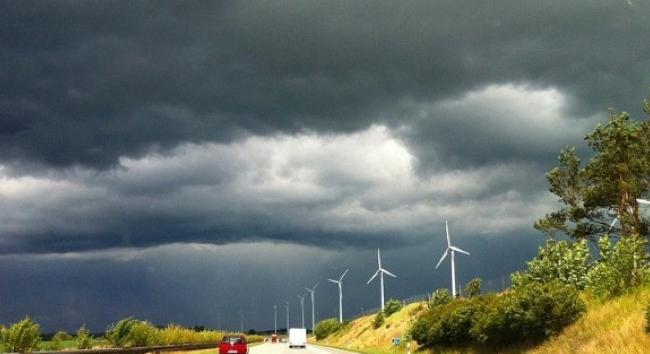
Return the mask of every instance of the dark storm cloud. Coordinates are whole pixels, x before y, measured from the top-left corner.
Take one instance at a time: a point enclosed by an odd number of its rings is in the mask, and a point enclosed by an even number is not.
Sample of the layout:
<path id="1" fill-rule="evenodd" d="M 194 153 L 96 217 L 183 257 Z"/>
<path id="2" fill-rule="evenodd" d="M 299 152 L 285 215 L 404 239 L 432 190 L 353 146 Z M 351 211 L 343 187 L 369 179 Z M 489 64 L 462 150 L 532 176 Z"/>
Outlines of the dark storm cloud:
<path id="1" fill-rule="evenodd" d="M 541 88 L 556 87 L 572 99 L 567 109 L 580 118 L 613 106 L 634 111 L 650 84 L 650 58 L 648 6 L 647 2 L 595 1 L 584 3 L 559 1 L 529 2 L 481 2 L 461 6 L 456 2 L 326 2 L 180 2 L 175 4 L 152 2 L 29 2 L 3 1 L 0 13 L 0 65 L 1 158 L 7 161 L 24 160 L 56 166 L 83 165 L 104 168 L 117 163 L 118 156 L 140 156 L 150 150 L 165 150 L 183 142 L 230 141 L 244 135 L 309 130 L 347 132 L 362 129 L 381 121 L 393 125 L 410 124 L 416 112 L 399 108 L 404 100 L 426 103 L 454 97 L 487 84 L 525 82 Z"/>

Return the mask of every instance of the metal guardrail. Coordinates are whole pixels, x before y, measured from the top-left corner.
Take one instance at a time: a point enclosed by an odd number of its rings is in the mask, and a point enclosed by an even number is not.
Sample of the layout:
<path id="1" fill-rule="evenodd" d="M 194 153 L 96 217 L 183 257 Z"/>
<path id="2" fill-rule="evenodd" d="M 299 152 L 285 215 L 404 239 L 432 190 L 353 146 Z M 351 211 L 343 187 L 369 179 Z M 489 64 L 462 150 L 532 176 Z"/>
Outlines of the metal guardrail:
<path id="1" fill-rule="evenodd" d="M 213 343 L 192 344 L 182 345 L 158 346 L 126 348 L 109 348 L 97 349 L 75 350 L 53 351 L 42 351 L 34 352 L 34 354 L 133 354 L 156 353 L 174 351 L 184 351 L 217 348 L 219 344 L 217 341 Z"/>

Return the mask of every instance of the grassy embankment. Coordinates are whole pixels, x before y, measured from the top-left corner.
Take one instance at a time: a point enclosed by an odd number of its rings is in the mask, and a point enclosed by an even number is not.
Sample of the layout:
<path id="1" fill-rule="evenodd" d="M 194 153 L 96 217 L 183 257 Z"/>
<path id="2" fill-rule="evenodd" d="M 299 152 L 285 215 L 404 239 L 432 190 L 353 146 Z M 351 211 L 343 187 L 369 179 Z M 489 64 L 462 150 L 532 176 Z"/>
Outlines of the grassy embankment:
<path id="1" fill-rule="evenodd" d="M 521 346 L 504 349 L 500 353 L 552 354 L 561 353 L 614 353 L 619 354 L 648 353 L 650 349 L 650 334 L 645 332 L 645 307 L 650 301 L 650 288 L 645 288 L 603 303 L 583 295 L 588 311 L 575 323 L 567 327 L 557 336 L 535 346 Z M 376 330 L 372 326 L 374 315 L 363 317 L 352 322 L 344 329 L 317 343 L 368 354 L 406 354 L 406 347 L 394 348 L 390 345 L 392 338 L 403 337 L 408 331 L 410 325 L 424 308 L 421 304 L 412 304 L 387 318 L 383 326 Z M 456 353 L 476 354 L 491 352 L 478 348 L 468 348 L 464 349 L 451 349 L 444 352 L 449 354 Z M 414 342 L 411 348 L 412 354 L 417 348 Z"/>

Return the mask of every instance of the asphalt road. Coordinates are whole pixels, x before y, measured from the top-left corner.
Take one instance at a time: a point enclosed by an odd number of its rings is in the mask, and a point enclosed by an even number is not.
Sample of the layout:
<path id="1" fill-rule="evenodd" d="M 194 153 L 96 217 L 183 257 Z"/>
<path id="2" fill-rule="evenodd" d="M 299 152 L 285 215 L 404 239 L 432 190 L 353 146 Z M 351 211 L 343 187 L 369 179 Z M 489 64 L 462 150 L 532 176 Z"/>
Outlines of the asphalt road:
<path id="1" fill-rule="evenodd" d="M 312 345 L 308 344 L 306 349 L 297 348 L 289 349 L 288 344 L 284 343 L 264 343 L 264 344 L 256 346 L 250 348 L 250 354 L 355 354 L 351 352 L 317 346 Z"/>

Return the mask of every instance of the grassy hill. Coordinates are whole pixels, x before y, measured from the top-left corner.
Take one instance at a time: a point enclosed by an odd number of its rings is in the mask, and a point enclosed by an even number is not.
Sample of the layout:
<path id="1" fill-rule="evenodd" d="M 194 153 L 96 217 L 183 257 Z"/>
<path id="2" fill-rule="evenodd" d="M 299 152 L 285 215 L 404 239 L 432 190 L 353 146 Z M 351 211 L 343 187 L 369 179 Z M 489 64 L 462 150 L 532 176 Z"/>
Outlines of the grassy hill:
<path id="1" fill-rule="evenodd" d="M 602 304 L 586 296 L 583 297 L 587 305 L 587 312 L 575 323 L 567 327 L 557 336 L 537 345 L 520 346 L 504 349 L 501 353 L 528 353 L 533 354 L 578 353 L 614 353 L 621 354 L 650 352 L 650 334 L 645 332 L 645 320 L 644 313 L 645 307 L 650 301 L 650 288 L 645 288 Z M 384 325 L 375 330 L 373 326 L 374 315 L 363 317 L 352 322 L 344 329 L 319 342 L 321 344 L 350 349 L 370 354 L 406 353 L 407 348 L 392 348 L 391 343 L 392 338 L 401 337 L 407 334 L 411 323 L 426 308 L 421 304 L 411 304 L 386 319 Z M 459 350 L 448 350 L 447 353 L 486 353 L 478 347 Z M 412 352 L 418 347 L 411 345 Z"/>

